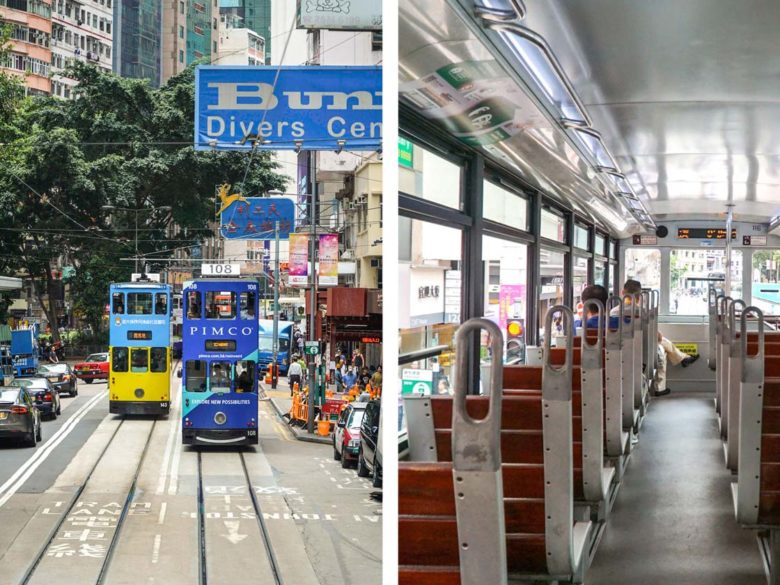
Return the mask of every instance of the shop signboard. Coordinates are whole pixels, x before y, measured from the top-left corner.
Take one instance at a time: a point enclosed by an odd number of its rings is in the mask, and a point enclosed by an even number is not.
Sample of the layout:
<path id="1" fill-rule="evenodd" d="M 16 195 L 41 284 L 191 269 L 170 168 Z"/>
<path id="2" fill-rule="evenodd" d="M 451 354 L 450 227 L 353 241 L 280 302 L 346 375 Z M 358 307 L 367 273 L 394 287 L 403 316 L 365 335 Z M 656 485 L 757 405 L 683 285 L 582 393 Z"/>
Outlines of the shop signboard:
<path id="1" fill-rule="evenodd" d="M 298 0 L 298 28 L 364 31 L 382 31 L 382 0 Z"/>
<path id="2" fill-rule="evenodd" d="M 431 395 L 433 390 L 433 370 L 409 369 L 404 369 L 402 372 L 402 395 Z"/>
<path id="3" fill-rule="evenodd" d="M 333 150 L 366 151 L 380 148 L 382 136 L 382 68 L 375 66 L 200 66 L 196 69 L 195 124 L 195 150 L 250 150 L 254 148 L 269 150 Z"/>

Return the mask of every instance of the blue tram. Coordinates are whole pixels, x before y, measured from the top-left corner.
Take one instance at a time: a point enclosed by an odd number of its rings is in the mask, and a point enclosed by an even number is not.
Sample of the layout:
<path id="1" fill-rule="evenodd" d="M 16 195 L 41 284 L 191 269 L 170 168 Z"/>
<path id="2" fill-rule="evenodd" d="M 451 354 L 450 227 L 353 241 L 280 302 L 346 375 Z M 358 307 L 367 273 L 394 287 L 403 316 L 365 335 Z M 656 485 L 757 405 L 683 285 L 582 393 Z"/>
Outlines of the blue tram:
<path id="1" fill-rule="evenodd" d="M 256 281 L 245 279 L 201 279 L 185 283 L 183 290 L 183 334 L 182 431 L 184 444 L 207 445 L 242 445 L 257 444 L 258 397 L 257 392 L 258 326 L 258 294 Z"/>
<path id="2" fill-rule="evenodd" d="M 171 375 L 170 328 L 171 286 L 150 282 L 111 284 L 110 293 L 109 389 L 110 393 L 109 412 L 119 414 L 168 415 L 170 406 L 170 379 Z"/>

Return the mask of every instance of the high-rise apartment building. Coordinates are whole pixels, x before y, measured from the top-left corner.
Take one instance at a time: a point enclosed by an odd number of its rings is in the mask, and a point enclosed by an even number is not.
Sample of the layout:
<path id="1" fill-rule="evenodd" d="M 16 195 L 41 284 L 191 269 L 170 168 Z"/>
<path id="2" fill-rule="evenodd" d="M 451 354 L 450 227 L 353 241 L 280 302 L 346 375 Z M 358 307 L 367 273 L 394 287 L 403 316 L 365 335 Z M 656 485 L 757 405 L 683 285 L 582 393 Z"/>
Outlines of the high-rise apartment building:
<path id="1" fill-rule="evenodd" d="M 114 0 L 114 41 L 113 68 L 115 72 L 124 77 L 148 79 L 155 88 L 161 84 L 162 7 L 160 0 Z"/>
<path id="2" fill-rule="evenodd" d="M 31 95 L 49 95 L 51 91 L 51 35 L 52 31 L 51 4 L 50 0 L 0 0 L 0 25 L 11 24 L 11 38 L 10 51 L 0 64 L 0 68 L 24 78 L 27 93 Z"/>
<path id="3" fill-rule="evenodd" d="M 70 63 L 77 60 L 88 62 L 107 70 L 112 70 L 113 45 L 113 2 L 118 0 L 53 0 L 52 11 L 51 55 L 52 75 L 52 94 L 64 98 L 70 98 L 76 82 L 64 75 L 63 69 Z"/>
<path id="4" fill-rule="evenodd" d="M 266 53 L 270 59 L 271 51 L 271 21 L 272 17 L 271 6 L 271 0 L 219 0 L 219 11 L 221 16 L 229 16 L 240 19 L 241 23 L 236 28 L 245 28 L 253 31 L 265 40 L 265 45 Z"/>
<path id="5" fill-rule="evenodd" d="M 162 0 L 162 60 L 161 65 L 162 83 L 184 70 L 187 66 L 204 57 L 209 57 L 217 51 L 217 34 L 219 23 L 219 13 L 218 0 Z"/>

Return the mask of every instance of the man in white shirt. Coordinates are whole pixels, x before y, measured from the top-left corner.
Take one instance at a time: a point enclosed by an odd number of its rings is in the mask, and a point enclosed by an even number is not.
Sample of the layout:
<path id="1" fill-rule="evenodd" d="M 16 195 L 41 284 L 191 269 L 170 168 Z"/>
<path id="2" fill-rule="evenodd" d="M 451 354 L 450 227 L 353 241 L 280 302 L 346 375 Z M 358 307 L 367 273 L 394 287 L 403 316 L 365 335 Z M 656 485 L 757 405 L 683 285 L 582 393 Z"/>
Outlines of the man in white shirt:
<path id="1" fill-rule="evenodd" d="M 291 395 L 293 396 L 294 389 L 296 383 L 300 389 L 301 385 L 302 375 L 302 368 L 300 362 L 297 360 L 297 356 L 293 356 L 293 358 L 289 366 L 287 374 Z"/>

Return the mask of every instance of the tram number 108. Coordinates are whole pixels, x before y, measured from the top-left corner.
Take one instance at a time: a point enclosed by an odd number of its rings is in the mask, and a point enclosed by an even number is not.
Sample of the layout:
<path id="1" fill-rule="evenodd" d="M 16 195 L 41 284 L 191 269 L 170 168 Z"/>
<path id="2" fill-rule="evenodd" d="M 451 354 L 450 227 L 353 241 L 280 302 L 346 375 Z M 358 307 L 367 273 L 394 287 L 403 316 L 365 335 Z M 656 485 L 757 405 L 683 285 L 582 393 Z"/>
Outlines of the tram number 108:
<path id="1" fill-rule="evenodd" d="M 237 263 L 233 264 L 202 264 L 201 273 L 204 276 L 240 276 L 240 264 Z"/>

